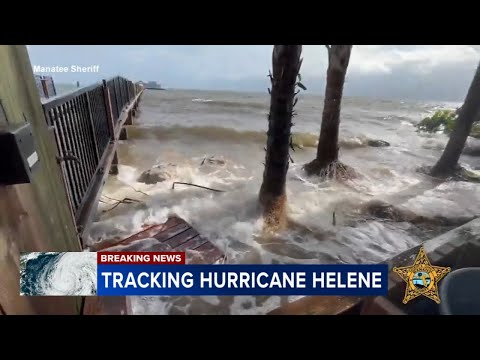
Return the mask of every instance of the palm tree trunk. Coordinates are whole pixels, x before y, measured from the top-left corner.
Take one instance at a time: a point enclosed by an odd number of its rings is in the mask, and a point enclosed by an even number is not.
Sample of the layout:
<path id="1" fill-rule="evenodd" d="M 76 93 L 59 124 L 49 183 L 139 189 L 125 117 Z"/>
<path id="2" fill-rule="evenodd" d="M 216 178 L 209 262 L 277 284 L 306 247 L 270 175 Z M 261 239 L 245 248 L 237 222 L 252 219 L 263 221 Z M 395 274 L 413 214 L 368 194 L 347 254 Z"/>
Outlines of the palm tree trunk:
<path id="1" fill-rule="evenodd" d="M 296 83 L 301 64 L 301 57 L 302 45 L 275 45 L 272 54 L 273 73 L 271 77 L 272 84 L 267 139 L 265 166 L 262 185 L 260 189 L 259 200 L 263 207 L 265 224 L 271 228 L 282 228 L 286 222 L 285 208 L 286 204 L 286 178 L 289 165 L 289 154 L 292 120 Z"/>
<path id="2" fill-rule="evenodd" d="M 440 158 L 431 171 L 431 176 L 442 177 L 446 177 L 454 174 L 457 168 L 458 161 L 463 150 L 467 139 L 471 131 L 473 124 L 480 117 L 480 63 L 469 88 L 465 101 L 461 108 L 448 142 Z"/>
<path id="3" fill-rule="evenodd" d="M 327 79 L 322 118 L 321 128 L 316 158 L 310 163 L 305 165 L 305 169 L 309 175 L 318 174 L 327 169 L 330 165 L 338 160 L 338 143 L 341 105 L 344 85 L 352 47 L 352 45 L 327 45 L 329 61 L 327 72 Z"/>

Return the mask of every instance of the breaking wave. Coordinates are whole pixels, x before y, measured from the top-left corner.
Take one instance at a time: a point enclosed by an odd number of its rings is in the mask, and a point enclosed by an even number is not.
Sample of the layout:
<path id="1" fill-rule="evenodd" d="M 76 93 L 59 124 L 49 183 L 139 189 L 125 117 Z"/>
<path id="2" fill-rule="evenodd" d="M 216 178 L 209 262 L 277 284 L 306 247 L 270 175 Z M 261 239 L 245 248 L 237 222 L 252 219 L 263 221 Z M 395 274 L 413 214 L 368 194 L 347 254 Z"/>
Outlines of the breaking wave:
<path id="1" fill-rule="evenodd" d="M 170 127 L 156 126 L 129 126 L 128 133 L 130 138 L 143 139 L 153 139 L 161 140 L 184 139 L 189 136 L 202 139 L 202 141 L 208 140 L 212 140 L 241 143 L 250 142 L 265 144 L 267 136 L 265 132 L 252 130 L 239 130 L 216 126 L 174 126 Z M 318 143 L 318 134 L 307 133 L 303 132 L 294 132 L 292 135 L 293 144 L 301 148 L 306 147 L 316 147 Z M 344 138 L 339 140 L 340 147 L 351 149 L 351 148 L 366 147 L 370 139 L 364 136 L 357 136 Z"/>
<path id="2" fill-rule="evenodd" d="M 196 99 L 192 99 L 192 102 L 201 103 L 208 103 L 209 107 L 212 107 L 226 109 L 235 109 L 244 112 L 250 112 L 258 110 L 263 110 L 268 111 L 269 106 L 267 102 L 246 102 L 238 101 L 216 100 L 198 98 L 194 98 Z"/>
<path id="3" fill-rule="evenodd" d="M 95 253 L 86 252 L 64 253 L 52 252 L 50 253 L 34 253 L 22 254 L 21 261 L 21 271 L 20 280 L 21 294 L 28 296 L 90 296 L 96 294 L 97 282 L 97 261 Z"/>
<path id="4" fill-rule="evenodd" d="M 194 98 L 196 99 L 192 99 L 192 102 L 212 102 L 212 100 L 208 99 Z"/>

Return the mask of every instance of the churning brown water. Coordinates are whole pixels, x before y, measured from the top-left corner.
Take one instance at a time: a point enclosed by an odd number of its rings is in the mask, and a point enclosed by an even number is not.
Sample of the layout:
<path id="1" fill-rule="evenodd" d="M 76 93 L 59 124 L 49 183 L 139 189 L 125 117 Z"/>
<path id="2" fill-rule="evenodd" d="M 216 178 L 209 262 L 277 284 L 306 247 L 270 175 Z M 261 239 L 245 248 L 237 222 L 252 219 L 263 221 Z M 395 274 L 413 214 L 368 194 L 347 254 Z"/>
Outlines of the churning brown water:
<path id="1" fill-rule="evenodd" d="M 227 253 L 229 263 L 373 263 L 385 260 L 437 234 L 443 229 L 422 230 L 407 222 L 394 222 L 367 218 L 359 212 L 363 203 L 373 199 L 384 200 L 428 217 L 442 216 L 447 217 L 473 216 L 480 214 L 480 185 L 462 182 L 439 183 L 416 171 L 418 167 L 433 164 L 438 158 L 447 140 L 445 134 L 418 134 L 414 125 L 425 116 L 440 108 L 455 108 L 460 104 L 392 101 L 362 98 L 344 98 L 340 136 L 340 159 L 361 174 L 360 178 L 342 184 L 334 181 L 322 183 L 305 175 L 301 166 L 314 158 L 320 126 L 323 98 L 319 96 L 300 96 L 293 128 L 296 151 L 291 153 L 294 162 L 290 166 L 287 185 L 289 216 L 296 226 L 272 239 L 261 239 L 262 220 L 257 213 L 257 197 L 262 177 L 269 97 L 262 94 L 173 90 L 169 91 L 146 91 L 140 105 L 141 113 L 129 131 L 129 140 L 122 143 L 119 150 L 120 174 L 109 179 L 103 194 L 118 199 L 128 197 L 146 202 L 142 204 L 124 204 L 102 214 L 110 205 L 101 203 L 98 220 L 92 228 L 90 242 L 117 236 L 126 236 L 139 230 L 144 223 L 164 222 L 168 215 L 174 213 L 182 217 Z M 141 314 L 210 314 L 214 313 L 249 314 L 265 313 L 289 299 L 274 298 L 244 297 L 146 297 L 133 299 L 135 312 Z M 164 166 L 167 180 L 153 185 L 138 184 L 137 179 L 141 172 L 156 165 Z M 189 182 L 226 191 L 221 193 L 185 186 L 171 187 L 173 181 Z M 461 162 L 472 169 L 480 166 L 480 158 L 462 156 Z M 387 140 L 392 146 L 378 148 L 368 146 L 368 140 Z M 201 161 L 211 156 L 225 161 L 212 163 Z M 336 212 L 336 226 L 332 225 L 332 213 Z M 474 139 L 469 139 L 469 146 L 476 145 Z"/>

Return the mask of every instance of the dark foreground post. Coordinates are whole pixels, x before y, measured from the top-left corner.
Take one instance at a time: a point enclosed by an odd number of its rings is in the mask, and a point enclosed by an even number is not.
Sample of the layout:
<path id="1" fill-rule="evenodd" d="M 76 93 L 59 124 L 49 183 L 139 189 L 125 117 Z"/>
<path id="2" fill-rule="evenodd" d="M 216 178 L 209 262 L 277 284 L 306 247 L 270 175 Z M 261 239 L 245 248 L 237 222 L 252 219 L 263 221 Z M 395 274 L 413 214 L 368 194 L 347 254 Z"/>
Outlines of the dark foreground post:
<path id="1" fill-rule="evenodd" d="M 0 45 L 0 104 L 0 132 L 4 133 L 14 131 L 20 127 L 29 125 L 34 141 L 35 155 L 29 163 L 36 167 L 31 174 L 29 182 L 0 185 L 0 307 L 5 314 L 78 314 L 80 311 L 81 297 L 19 297 L 19 252 L 44 251 L 82 251 L 68 202 L 66 191 L 62 181 L 61 171 L 56 159 L 57 151 L 53 136 L 47 127 L 26 46 Z M 12 154 L 0 153 L 0 157 L 8 156 Z"/>

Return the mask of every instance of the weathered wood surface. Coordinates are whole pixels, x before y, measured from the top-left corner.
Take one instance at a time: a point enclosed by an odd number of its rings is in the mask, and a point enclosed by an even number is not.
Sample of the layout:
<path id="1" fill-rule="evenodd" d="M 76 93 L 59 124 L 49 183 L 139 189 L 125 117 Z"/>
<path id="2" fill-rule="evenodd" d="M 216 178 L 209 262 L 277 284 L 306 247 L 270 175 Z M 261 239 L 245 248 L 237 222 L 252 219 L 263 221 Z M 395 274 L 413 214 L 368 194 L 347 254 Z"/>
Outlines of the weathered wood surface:
<path id="1" fill-rule="evenodd" d="M 178 217 L 174 216 L 168 219 L 165 223 L 153 225 L 146 228 L 140 232 L 123 239 L 116 239 L 104 241 L 91 247 L 92 251 L 179 251 L 186 252 L 187 263 L 210 264 L 221 262 L 224 258 L 224 254 L 214 245 L 206 239 L 201 236 L 195 229 L 184 220 Z M 120 296 L 122 297 L 86 297 L 83 314 L 86 315 L 126 315 L 132 312 L 128 302 L 128 297 Z"/>
<path id="2" fill-rule="evenodd" d="M 202 263 L 214 263 L 224 257 L 223 253 L 211 243 L 203 237 L 189 224 L 184 220 L 175 216 L 171 216 L 165 223 L 152 225 L 140 232 L 123 239 L 119 239 L 105 240 L 91 246 L 92 251 L 157 251 L 179 251 L 192 252 L 192 259 L 198 259 L 198 255 L 202 255 L 203 259 Z M 142 244 L 142 239 L 156 239 L 158 243 L 149 241 Z M 151 247 L 155 247 L 155 250 L 150 250 Z M 148 250 L 139 250 L 143 248 Z"/>
<path id="3" fill-rule="evenodd" d="M 307 296 L 283 306 L 279 308 L 275 309 L 268 313 L 268 315 L 338 315 L 347 312 L 360 304 L 361 298 L 357 297 L 337 296 Z"/>
<path id="4" fill-rule="evenodd" d="M 72 297 L 58 297 L 41 299 L 37 297 L 21 297 L 19 286 L 19 252 L 42 251 L 80 251 L 81 248 L 69 207 L 59 167 L 56 161 L 56 148 L 54 140 L 46 124 L 27 51 L 26 46 L 1 45 L 0 53 L 0 99 L 5 115 L 0 125 L 3 130 L 14 129 L 27 121 L 31 124 L 39 160 L 38 169 L 34 174 L 31 183 L 12 186 L 0 186 L 0 305 L 4 314 L 76 314 L 80 312 L 80 298 Z"/>
<path id="5" fill-rule="evenodd" d="M 86 297 L 83 310 L 83 315 L 131 315 L 130 311 L 131 307 L 129 303 L 128 297 L 122 296 L 115 296 L 97 297 Z"/>

